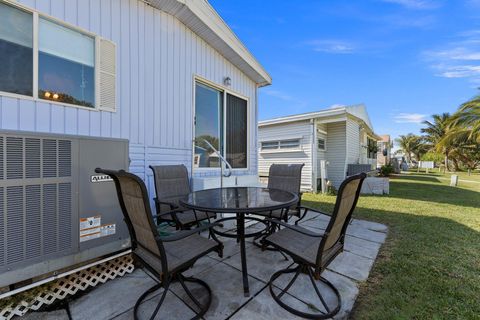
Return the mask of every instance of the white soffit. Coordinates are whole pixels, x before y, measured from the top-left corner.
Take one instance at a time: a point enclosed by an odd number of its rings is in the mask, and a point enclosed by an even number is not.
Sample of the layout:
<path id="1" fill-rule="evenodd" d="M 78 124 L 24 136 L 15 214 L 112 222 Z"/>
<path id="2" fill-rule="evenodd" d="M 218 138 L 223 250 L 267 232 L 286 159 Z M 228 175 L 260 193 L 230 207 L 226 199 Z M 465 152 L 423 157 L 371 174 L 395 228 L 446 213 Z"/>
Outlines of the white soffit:
<path id="1" fill-rule="evenodd" d="M 272 81 L 271 77 L 238 38 L 213 8 L 206 0 L 143 0 L 153 7 L 166 12 L 174 16 L 218 51 L 229 61 L 239 68 L 243 72 L 260 86 L 270 85 Z"/>

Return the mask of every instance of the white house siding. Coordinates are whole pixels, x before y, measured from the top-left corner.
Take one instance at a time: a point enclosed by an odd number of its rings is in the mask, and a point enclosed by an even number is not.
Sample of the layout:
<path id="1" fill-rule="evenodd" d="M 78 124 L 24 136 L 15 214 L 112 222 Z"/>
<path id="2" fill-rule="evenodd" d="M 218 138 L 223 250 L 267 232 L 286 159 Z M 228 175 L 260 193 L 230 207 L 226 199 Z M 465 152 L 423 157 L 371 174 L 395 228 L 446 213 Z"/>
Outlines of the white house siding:
<path id="1" fill-rule="evenodd" d="M 229 89 L 249 98 L 249 169 L 234 173 L 238 175 L 257 173 L 256 133 L 256 84 L 198 36 L 174 17 L 137 0 L 20 0 L 18 2 L 113 41 L 117 46 L 117 113 L 92 111 L 78 108 L 51 104 L 46 102 L 0 96 L 0 128 L 5 129 L 60 133 L 91 136 L 125 138 L 130 140 L 131 171 L 146 179 L 151 191 L 154 183 L 147 165 L 183 163 L 190 169 L 192 160 L 193 110 L 194 74 L 221 85 L 225 76 L 232 78 Z M 214 175 L 219 173 L 208 172 Z"/>
<path id="2" fill-rule="evenodd" d="M 361 146 L 360 135 L 360 129 L 359 124 L 355 121 L 351 119 L 347 119 L 346 124 L 346 130 L 347 152 L 347 164 L 355 164 L 360 163 L 360 150 Z"/>
<path id="3" fill-rule="evenodd" d="M 305 164 L 302 171 L 302 189 L 308 190 L 312 190 L 312 147 L 311 143 L 312 139 L 312 124 L 308 121 L 301 121 L 276 125 L 263 126 L 259 127 L 258 135 L 259 139 L 258 147 L 259 153 L 258 169 L 259 175 L 264 176 L 268 175 L 269 169 L 272 164 L 299 164 L 303 163 Z M 294 138 L 301 138 L 301 151 L 293 152 L 282 152 L 276 151 L 262 152 L 261 147 L 261 141 L 272 141 L 279 140 L 292 139 Z"/>
<path id="4" fill-rule="evenodd" d="M 346 124 L 345 120 L 340 122 L 327 123 L 327 154 L 326 152 L 328 164 L 327 171 L 328 179 L 333 183 L 331 184 L 337 189 L 345 178 L 346 172 L 346 152 L 347 148 L 346 139 Z"/>

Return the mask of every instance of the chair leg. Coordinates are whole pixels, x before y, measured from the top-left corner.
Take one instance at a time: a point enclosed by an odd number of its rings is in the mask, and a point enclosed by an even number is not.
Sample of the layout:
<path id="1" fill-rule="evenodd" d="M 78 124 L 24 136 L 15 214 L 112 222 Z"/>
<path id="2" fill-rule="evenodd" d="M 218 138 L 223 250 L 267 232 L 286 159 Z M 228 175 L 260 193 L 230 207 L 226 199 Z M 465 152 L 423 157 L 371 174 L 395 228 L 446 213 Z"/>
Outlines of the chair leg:
<path id="1" fill-rule="evenodd" d="M 138 320 L 138 308 L 145 298 L 150 294 L 162 288 L 164 286 L 160 283 L 158 283 L 143 293 L 138 299 L 135 304 L 134 309 L 134 320 Z M 169 283 L 165 286 L 165 287 L 159 302 L 156 307 L 149 320 L 153 320 L 158 312 L 165 298 L 168 291 Z"/>
<path id="2" fill-rule="evenodd" d="M 196 310 L 196 316 L 192 318 L 192 320 L 196 319 L 200 319 L 208 310 L 210 306 L 212 299 L 212 295 L 211 290 L 207 283 L 199 279 L 188 277 L 187 278 L 182 275 L 178 275 L 178 280 L 184 290 L 188 296 L 193 302 L 199 310 L 198 313 Z M 207 297 L 207 301 L 203 304 L 197 299 L 186 285 L 185 282 L 197 283 L 206 289 L 208 295 Z"/>
<path id="3" fill-rule="evenodd" d="M 296 265 L 296 267 L 279 270 L 273 274 L 269 282 L 269 287 L 271 295 L 276 302 L 283 308 L 293 314 L 308 319 L 325 319 L 330 318 L 337 314 L 341 306 L 341 299 L 338 291 L 329 281 L 322 277 L 320 279 L 336 296 L 337 303 L 332 307 L 328 306 L 313 277 L 313 274 L 309 266 Z M 298 278 L 298 275 L 305 269 L 307 269 L 306 273 L 310 280 L 316 294 L 326 311 L 327 312 L 318 311 L 318 313 L 307 313 L 293 308 L 281 300 L 282 296 L 287 292 Z M 273 289 L 275 280 L 284 274 L 288 274 L 289 273 L 295 273 L 294 277 L 289 282 L 285 288 L 281 290 L 279 294 L 276 294 Z"/>
<path id="4" fill-rule="evenodd" d="M 298 225 L 298 223 L 306 217 L 308 210 L 309 209 L 304 209 L 304 213 L 302 215 L 301 213 L 299 219 L 296 220 L 294 224 L 297 225 Z M 301 210 L 300 208 L 299 210 Z"/>

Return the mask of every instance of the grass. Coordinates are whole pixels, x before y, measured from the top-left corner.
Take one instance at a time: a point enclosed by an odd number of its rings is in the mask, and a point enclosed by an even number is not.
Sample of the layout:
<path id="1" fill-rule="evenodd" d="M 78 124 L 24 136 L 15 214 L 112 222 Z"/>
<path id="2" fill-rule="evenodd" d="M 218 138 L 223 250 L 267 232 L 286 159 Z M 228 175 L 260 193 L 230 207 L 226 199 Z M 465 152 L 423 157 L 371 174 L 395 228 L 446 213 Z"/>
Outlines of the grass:
<path id="1" fill-rule="evenodd" d="M 480 183 L 460 182 L 458 188 L 449 187 L 449 179 L 440 179 L 442 175 L 409 172 L 411 173 L 393 177 L 390 184 L 391 193 L 387 196 L 361 196 L 354 217 L 388 224 L 389 234 L 386 242 L 382 248 L 368 280 L 360 289 L 360 294 L 352 314 L 353 319 L 480 319 Z M 308 205 L 331 211 L 336 197 L 306 193 L 303 198 Z M 476 174 L 472 180 L 480 181 L 480 175 Z"/>

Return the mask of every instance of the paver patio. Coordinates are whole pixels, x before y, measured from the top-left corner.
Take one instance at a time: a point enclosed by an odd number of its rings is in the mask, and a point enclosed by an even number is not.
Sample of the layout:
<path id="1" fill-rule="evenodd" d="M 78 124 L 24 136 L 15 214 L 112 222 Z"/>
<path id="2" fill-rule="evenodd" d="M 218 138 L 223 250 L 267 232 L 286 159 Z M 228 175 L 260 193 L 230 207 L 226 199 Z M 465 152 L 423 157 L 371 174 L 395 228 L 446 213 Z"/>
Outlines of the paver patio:
<path id="1" fill-rule="evenodd" d="M 299 319 L 279 306 L 271 297 L 267 283 L 270 277 L 274 272 L 291 264 L 280 253 L 273 251 L 263 251 L 249 242 L 247 249 L 248 272 L 250 276 L 250 297 L 244 297 L 243 293 L 240 266 L 239 247 L 234 239 L 221 239 L 225 245 L 225 253 L 223 259 L 213 254 L 199 260 L 186 275 L 191 275 L 206 281 L 212 289 L 212 303 L 204 319 Z M 337 287 L 341 294 L 342 306 L 335 319 L 346 318 L 351 311 L 358 293 L 359 284 L 366 280 L 380 248 L 386 238 L 387 227 L 381 224 L 354 219 L 348 227 L 344 252 L 335 259 L 322 275 Z M 71 318 L 75 320 L 98 319 L 111 319 L 120 320 L 133 318 L 133 306 L 139 296 L 155 283 L 143 270 L 137 270 L 132 273 L 108 282 L 69 303 Z M 187 305 L 192 304 L 175 283 L 170 289 L 156 319 L 184 319 L 193 317 L 193 313 Z M 290 289 L 285 299 L 298 309 L 311 312 L 311 305 L 319 306 L 319 302 L 315 300 L 313 291 L 306 275 Z M 327 225 L 328 217 L 310 213 L 301 225 L 313 231 L 320 232 Z M 156 305 L 160 292 L 151 297 L 140 306 L 140 314 L 146 318 Z M 286 283 L 288 278 L 279 280 Z M 54 319 L 63 319 L 64 315 Z M 257 228 L 254 224 L 251 228 Z"/>

